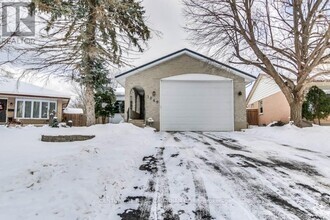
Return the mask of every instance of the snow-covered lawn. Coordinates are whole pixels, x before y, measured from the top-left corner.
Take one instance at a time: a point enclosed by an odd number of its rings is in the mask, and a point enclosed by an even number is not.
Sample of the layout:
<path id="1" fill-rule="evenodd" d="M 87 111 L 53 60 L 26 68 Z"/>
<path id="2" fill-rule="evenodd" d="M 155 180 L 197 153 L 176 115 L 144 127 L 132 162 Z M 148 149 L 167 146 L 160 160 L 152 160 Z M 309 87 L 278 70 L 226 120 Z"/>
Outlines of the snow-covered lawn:
<path id="1" fill-rule="evenodd" d="M 154 132 L 151 128 L 141 129 L 129 124 L 99 125 L 88 128 L 63 128 L 55 129 L 44 127 L 5 128 L 0 126 L 0 219 L 131 219 L 283 219 L 330 219 L 330 127 L 317 127 L 301 129 L 292 126 L 256 128 L 249 129 L 244 132 L 212 133 L 181 132 L 165 133 Z M 78 134 L 97 135 L 94 139 L 82 142 L 62 143 L 45 143 L 40 141 L 41 134 L 56 135 Z"/>

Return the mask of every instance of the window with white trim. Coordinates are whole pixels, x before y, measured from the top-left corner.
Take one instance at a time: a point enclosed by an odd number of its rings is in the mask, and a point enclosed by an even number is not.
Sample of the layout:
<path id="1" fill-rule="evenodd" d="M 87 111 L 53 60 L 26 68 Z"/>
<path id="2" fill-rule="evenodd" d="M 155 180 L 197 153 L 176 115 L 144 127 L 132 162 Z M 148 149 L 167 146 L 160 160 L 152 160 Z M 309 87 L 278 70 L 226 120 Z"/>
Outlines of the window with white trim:
<path id="1" fill-rule="evenodd" d="M 49 119 L 49 116 L 54 110 L 56 113 L 57 105 L 56 101 L 42 100 L 35 100 L 21 99 L 17 99 L 16 101 L 15 114 L 15 118 L 22 119 Z"/>

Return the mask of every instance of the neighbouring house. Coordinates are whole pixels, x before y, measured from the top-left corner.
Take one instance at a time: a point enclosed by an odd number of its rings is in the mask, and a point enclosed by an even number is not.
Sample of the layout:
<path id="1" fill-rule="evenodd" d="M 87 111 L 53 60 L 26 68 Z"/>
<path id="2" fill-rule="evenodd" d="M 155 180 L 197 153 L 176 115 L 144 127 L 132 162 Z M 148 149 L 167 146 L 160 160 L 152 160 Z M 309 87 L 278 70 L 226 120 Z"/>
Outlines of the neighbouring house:
<path id="1" fill-rule="evenodd" d="M 8 123 L 19 122 L 25 124 L 48 124 L 49 122 L 50 114 L 55 111 L 55 115 L 59 121 L 62 121 L 63 110 L 68 104 L 70 100 L 70 95 L 64 94 L 57 91 L 50 90 L 45 88 L 36 86 L 31 84 L 13 79 L 5 78 L 0 78 L 0 124 L 4 124 Z"/>
<path id="2" fill-rule="evenodd" d="M 290 107 L 287 100 L 285 96 L 281 90 L 275 82 L 270 76 L 264 74 L 260 74 L 254 84 L 247 98 L 247 108 L 248 120 L 249 124 L 254 125 L 267 125 L 275 121 L 280 121 L 286 123 L 290 122 Z M 316 81 L 309 84 L 306 90 L 306 94 L 311 86 L 315 85 L 324 90 L 328 94 L 330 95 L 330 82 L 326 81 Z M 330 118 L 328 119 L 322 120 L 322 124 L 330 124 Z"/>
<path id="3" fill-rule="evenodd" d="M 245 104 L 245 86 L 256 78 L 252 75 L 188 49 L 181 50 L 160 58 L 116 76 L 117 81 L 125 88 L 125 120 L 129 122 L 147 124 L 161 131 L 226 131 L 239 130 L 247 127 Z"/>

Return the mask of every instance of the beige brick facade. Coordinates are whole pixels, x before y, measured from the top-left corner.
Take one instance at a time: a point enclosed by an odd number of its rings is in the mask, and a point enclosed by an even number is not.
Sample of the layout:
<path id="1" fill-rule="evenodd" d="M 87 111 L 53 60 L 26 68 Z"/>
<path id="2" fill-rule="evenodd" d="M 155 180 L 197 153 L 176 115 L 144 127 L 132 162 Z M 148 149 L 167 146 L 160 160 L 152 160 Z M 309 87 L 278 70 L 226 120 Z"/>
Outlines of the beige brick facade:
<path id="1" fill-rule="evenodd" d="M 159 130 L 160 126 L 160 79 L 183 74 L 200 73 L 220 76 L 232 79 L 234 87 L 234 110 L 235 130 L 243 129 L 247 127 L 245 104 L 245 87 L 246 83 L 243 77 L 234 74 L 225 69 L 218 68 L 212 65 L 185 54 L 175 58 L 164 62 L 133 75 L 127 77 L 125 83 L 125 112 L 127 112 L 130 106 L 130 91 L 135 87 L 140 87 L 144 89 L 145 93 L 145 119 L 151 118 L 154 119 L 154 127 Z M 154 91 L 156 95 L 152 95 Z M 126 113 L 124 117 L 128 117 Z"/>

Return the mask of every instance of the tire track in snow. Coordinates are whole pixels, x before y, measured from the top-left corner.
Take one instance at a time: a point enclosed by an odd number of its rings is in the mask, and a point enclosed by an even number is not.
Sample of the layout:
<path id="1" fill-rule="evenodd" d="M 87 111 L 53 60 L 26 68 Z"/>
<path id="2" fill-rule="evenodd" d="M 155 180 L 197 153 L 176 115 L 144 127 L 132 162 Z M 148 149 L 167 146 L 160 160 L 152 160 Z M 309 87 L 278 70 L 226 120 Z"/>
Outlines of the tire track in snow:
<path id="1" fill-rule="evenodd" d="M 155 155 L 147 156 L 143 157 L 144 164 L 140 165 L 140 170 L 145 171 L 151 173 L 151 177 L 148 182 L 147 192 L 152 193 L 152 198 L 144 198 L 139 200 L 140 205 L 139 206 L 138 211 L 141 210 L 140 215 L 139 212 L 136 219 L 144 219 L 141 214 L 146 213 L 145 216 L 148 216 L 148 219 L 153 219 L 176 220 L 180 219 L 178 215 L 173 213 L 173 210 L 171 206 L 170 195 L 170 191 L 169 180 L 167 176 L 167 171 L 166 164 L 164 158 L 165 144 L 170 137 L 166 137 L 161 146 L 156 148 L 156 152 Z"/>
<path id="2" fill-rule="evenodd" d="M 127 202 L 131 202 L 137 200 L 138 200 L 139 205 L 137 209 L 126 209 L 123 213 L 119 214 L 118 214 L 121 218 L 123 220 L 132 220 L 136 219 L 143 220 L 149 220 L 151 212 L 151 206 L 153 201 L 152 198 L 148 198 L 143 196 L 138 196 L 140 197 L 127 197 L 124 202 L 127 203 Z"/>
<path id="3" fill-rule="evenodd" d="M 169 197 L 170 193 L 169 183 L 169 179 L 167 177 L 167 171 L 165 161 L 163 156 L 165 149 L 164 145 L 168 139 L 167 137 L 163 142 L 161 147 L 156 148 L 157 151 L 155 155 L 147 156 L 143 157 L 143 164 L 138 168 L 142 171 L 146 171 L 151 174 L 151 178 L 149 179 L 147 188 L 147 192 L 148 192 L 154 195 L 150 197 L 140 196 L 130 196 L 126 198 L 124 202 L 126 203 L 137 200 L 139 204 L 137 209 L 128 209 L 123 212 L 125 213 L 118 214 L 122 220 L 132 220 L 136 219 L 141 220 L 157 219 L 172 220 L 180 220 L 179 216 L 173 213 Z M 157 216 L 153 216 L 152 213 L 155 215 Z"/>
<path id="4" fill-rule="evenodd" d="M 194 185 L 195 191 L 195 207 L 196 205 L 195 211 L 193 211 L 196 220 L 208 220 L 215 219 L 211 216 L 210 212 L 210 208 L 209 199 L 206 188 L 204 182 L 202 178 L 198 173 L 198 168 L 196 164 L 192 161 L 188 159 L 186 168 L 191 172 L 192 176 L 192 180 Z M 176 136 L 172 138 L 178 143 L 182 141 Z M 187 155 L 191 153 L 187 153 L 187 147 L 183 146 L 181 150 L 184 150 Z M 189 156 L 188 156 L 184 158 L 189 158 Z M 183 145 L 182 142 L 181 145 Z"/>
<path id="5" fill-rule="evenodd" d="M 195 188 L 195 193 L 196 209 L 197 210 L 193 211 L 196 216 L 196 220 L 204 220 L 213 219 L 210 213 L 209 203 L 209 199 L 207 193 L 203 179 L 197 174 L 197 165 L 190 161 L 188 161 L 187 168 L 191 171 Z"/>
<path id="6" fill-rule="evenodd" d="M 167 176 L 167 171 L 165 162 L 163 157 L 165 148 L 163 144 L 163 146 L 159 148 L 158 149 L 156 156 L 158 171 L 154 177 L 156 180 L 156 195 L 157 215 L 157 219 L 174 220 L 178 220 L 180 219 L 178 215 L 177 214 L 173 214 L 173 209 L 172 209 L 169 196 L 170 196 L 169 180 Z M 161 214 L 160 210 L 164 210 Z M 164 143 L 166 142 L 165 140 Z"/>
<path id="7" fill-rule="evenodd" d="M 291 204 L 284 199 L 272 188 L 266 185 L 262 185 L 258 184 L 256 185 L 255 181 L 250 178 L 252 177 L 250 173 L 244 170 L 238 165 L 224 156 L 215 151 L 208 149 L 207 156 L 215 161 L 213 162 L 209 161 L 208 159 L 203 157 L 199 157 L 206 165 L 218 172 L 229 180 L 240 186 L 247 194 L 249 198 L 254 198 L 253 201 L 259 201 L 259 204 L 273 212 L 274 215 L 280 218 L 286 219 L 287 217 L 279 213 L 274 206 L 265 207 L 264 202 L 266 200 L 272 204 L 276 204 L 284 210 L 288 211 L 293 214 L 302 219 L 318 219 L 319 217 L 314 213 L 307 209 L 302 209 L 296 206 Z M 210 145 L 209 141 L 218 143 L 225 147 L 220 141 L 215 140 L 215 138 L 209 136 L 202 133 L 195 133 L 202 136 L 201 139 L 191 136 L 185 132 L 184 136 L 200 142 L 204 144 L 206 138 L 208 145 Z M 272 184 L 272 187 L 278 188 L 282 188 L 282 186 L 279 186 Z M 290 193 L 287 195 L 293 194 L 289 192 L 284 192 L 285 194 Z M 242 150 L 238 148 L 236 148 L 231 150 Z M 234 140 L 229 140 L 232 142 L 237 142 Z M 260 169 L 258 172 L 262 172 Z M 254 190 L 256 187 L 258 190 Z M 239 146 L 239 144 L 235 144 Z"/>

